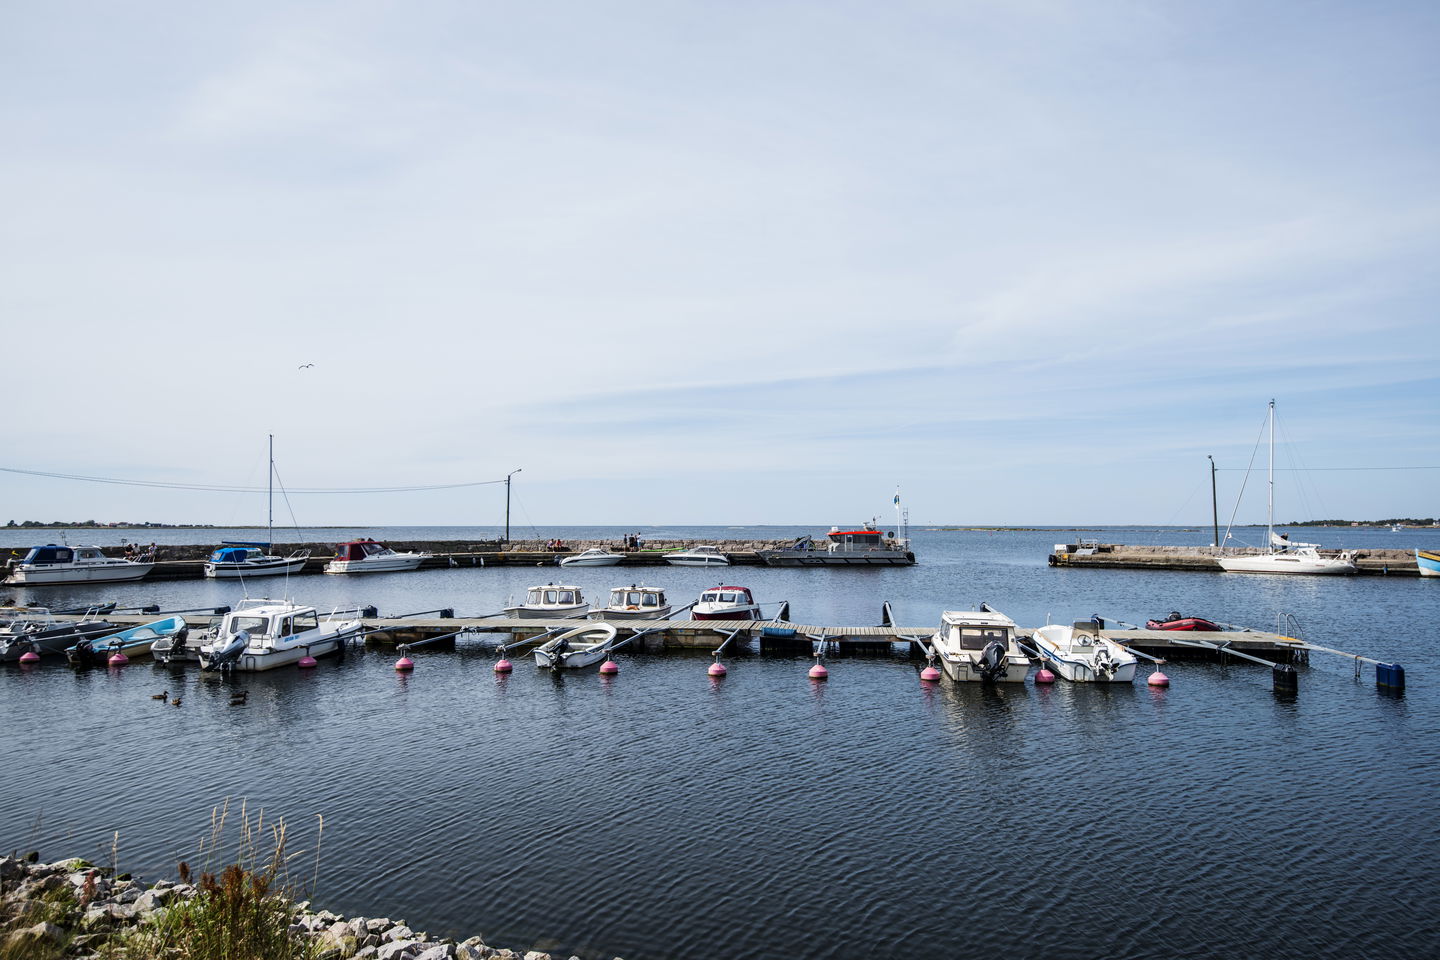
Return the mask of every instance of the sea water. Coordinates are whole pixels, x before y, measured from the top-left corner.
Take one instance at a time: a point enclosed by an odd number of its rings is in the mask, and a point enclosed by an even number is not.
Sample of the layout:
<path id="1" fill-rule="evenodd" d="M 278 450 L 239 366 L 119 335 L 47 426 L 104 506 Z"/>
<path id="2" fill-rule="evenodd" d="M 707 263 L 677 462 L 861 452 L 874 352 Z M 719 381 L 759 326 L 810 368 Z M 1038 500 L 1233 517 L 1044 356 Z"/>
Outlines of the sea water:
<path id="1" fill-rule="evenodd" d="M 1440 888 L 1435 819 L 1440 810 L 1440 659 L 1434 651 L 1440 581 L 1396 577 L 1316 578 L 1048 568 L 1052 544 L 1086 535 L 1123 543 L 1208 543 L 1208 528 L 1010 531 L 914 529 L 916 567 L 874 569 L 468 567 L 387 575 L 253 580 L 251 595 L 289 595 L 323 609 L 372 604 L 388 615 L 452 606 L 460 616 L 494 613 L 531 584 L 566 579 L 600 602 L 610 587 L 639 580 L 661 586 L 680 605 L 720 580 L 750 586 L 769 612 L 786 599 L 797 622 L 873 626 L 889 600 L 901 625 L 933 629 L 942 611 L 989 603 L 1026 627 L 1098 616 L 1135 623 L 1173 610 L 1274 631 L 1406 666 L 1408 689 L 1399 696 L 1376 690 L 1372 668 L 1319 652 L 1299 672 L 1298 696 L 1275 695 L 1267 669 L 1241 661 L 1167 663 L 1172 687 L 1122 686 L 924 684 L 899 645 L 888 655 L 831 657 L 828 682 L 808 680 L 809 658 L 734 651 L 722 680 L 706 676 L 707 654 L 621 652 L 619 676 L 541 671 L 518 655 L 514 674 L 497 677 L 492 639 L 417 651 L 414 674 L 396 674 L 393 649 L 373 647 L 318 666 L 224 679 L 142 661 L 120 670 L 73 671 L 61 662 L 0 669 L 0 850 L 88 857 L 155 880 L 196 859 L 215 807 L 228 801 L 288 822 L 296 873 L 317 904 L 342 913 L 405 918 L 414 929 L 569 957 L 673 960 L 719 957 L 1208 956 L 1329 957 L 1434 955 L 1440 944 L 1429 910 Z M 227 580 L 2 590 L 0 595 L 60 607 L 101 599 L 182 609 L 236 602 L 247 587 Z M 543 537 L 619 539 L 625 532 L 715 540 L 799 536 L 809 528 L 554 528 Z M 1440 547 L 1428 531 L 1306 530 L 1327 547 Z M 495 535 L 489 528 L 359 528 L 306 539 L 470 539 Z M 158 530 L 131 538 L 172 543 L 253 538 L 253 532 Z M 55 538 L 5 530 L 0 546 L 16 549 Z M 71 542 L 116 543 L 125 532 L 85 531 Z M 161 690 L 184 697 L 180 709 L 150 698 Z"/>

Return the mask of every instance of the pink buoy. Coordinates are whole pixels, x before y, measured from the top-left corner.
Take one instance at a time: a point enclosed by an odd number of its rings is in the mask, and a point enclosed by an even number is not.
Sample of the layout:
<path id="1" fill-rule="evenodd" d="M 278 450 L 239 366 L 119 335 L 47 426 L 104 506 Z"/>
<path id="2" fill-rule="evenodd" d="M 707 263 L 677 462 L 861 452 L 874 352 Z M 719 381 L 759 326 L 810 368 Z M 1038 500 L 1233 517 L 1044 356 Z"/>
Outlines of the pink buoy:
<path id="1" fill-rule="evenodd" d="M 510 673 L 513 669 L 513 664 L 507 659 L 502 658 L 494 665 L 493 669 L 495 673 Z"/>
<path id="2" fill-rule="evenodd" d="M 828 670 L 821 664 L 817 662 L 808 672 L 808 676 L 812 679 L 823 680 L 828 678 Z"/>
<path id="3" fill-rule="evenodd" d="M 1157 669 L 1148 677 L 1147 684 L 1154 687 L 1168 687 L 1170 682 L 1168 677 Z"/>
<path id="4" fill-rule="evenodd" d="M 727 671 L 726 667 L 717 661 L 709 665 L 707 672 L 710 677 L 722 677 L 726 675 Z"/>
<path id="5" fill-rule="evenodd" d="M 122 666 L 129 663 L 129 658 L 122 653 L 118 651 L 109 657 L 107 664 L 111 666 Z"/>
<path id="6" fill-rule="evenodd" d="M 313 656 L 305 655 L 298 662 L 298 667 L 303 668 L 311 668 L 317 666 L 317 661 Z"/>
<path id="7" fill-rule="evenodd" d="M 941 671 L 932 665 L 928 665 L 921 671 L 920 675 L 921 681 L 934 682 L 939 681 L 941 677 Z"/>
<path id="8" fill-rule="evenodd" d="M 35 651 L 28 651 L 20 656 L 19 663 L 24 664 L 31 664 L 39 662 L 41 658 Z"/>
<path id="9" fill-rule="evenodd" d="M 1056 679 L 1056 675 L 1047 668 L 1042 667 L 1034 676 L 1034 682 L 1037 684 L 1050 684 L 1054 683 Z"/>
<path id="10" fill-rule="evenodd" d="M 612 660 L 607 660 L 599 667 L 599 674 L 608 676 L 618 674 L 620 667 Z"/>
<path id="11" fill-rule="evenodd" d="M 402 656 L 395 664 L 395 670 L 401 672 L 408 672 L 413 670 L 415 665 L 413 660 L 407 656 Z"/>

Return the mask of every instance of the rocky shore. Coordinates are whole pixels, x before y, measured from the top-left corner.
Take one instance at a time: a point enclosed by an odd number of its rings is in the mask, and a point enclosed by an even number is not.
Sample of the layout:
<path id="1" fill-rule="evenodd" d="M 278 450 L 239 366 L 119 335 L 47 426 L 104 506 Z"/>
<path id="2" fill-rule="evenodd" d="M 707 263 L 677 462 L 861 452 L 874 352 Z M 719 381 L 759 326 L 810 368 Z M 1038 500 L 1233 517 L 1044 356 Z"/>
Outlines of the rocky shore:
<path id="1" fill-rule="evenodd" d="M 123 875 L 118 877 L 79 859 L 43 863 L 34 853 L 23 858 L 0 857 L 0 958 L 104 960 L 132 955 L 123 950 L 127 938 L 163 924 L 167 915 L 189 902 L 212 895 L 196 884 L 162 880 L 150 885 Z M 478 935 L 459 942 L 413 930 L 402 920 L 342 916 L 329 911 L 312 909 L 308 901 L 283 901 L 281 909 L 288 909 L 288 933 L 306 946 L 305 954 L 315 960 L 477 960 L 564 960 L 539 951 L 520 952 L 486 945 Z"/>

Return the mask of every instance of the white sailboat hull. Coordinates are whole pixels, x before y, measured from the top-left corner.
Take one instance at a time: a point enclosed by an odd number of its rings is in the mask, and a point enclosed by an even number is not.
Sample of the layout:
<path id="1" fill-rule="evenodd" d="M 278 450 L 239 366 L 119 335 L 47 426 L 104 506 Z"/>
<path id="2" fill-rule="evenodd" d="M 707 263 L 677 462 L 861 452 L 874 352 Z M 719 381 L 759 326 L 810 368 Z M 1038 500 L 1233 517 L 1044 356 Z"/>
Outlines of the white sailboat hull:
<path id="1" fill-rule="evenodd" d="M 1217 562 L 1225 572 L 1276 574 L 1341 575 L 1355 574 L 1356 565 L 1347 559 L 1277 553 L 1257 556 L 1217 558 Z"/>
<path id="2" fill-rule="evenodd" d="M 425 554 L 393 554 L 393 555 L 355 560 L 331 560 L 325 565 L 324 572 L 328 574 L 352 574 L 411 571 L 417 569 L 426 558 Z"/>
<path id="3" fill-rule="evenodd" d="M 205 567 L 206 578 L 225 579 L 233 579 L 290 574 L 303 570 L 308 557 L 284 558 L 268 561 L 250 563 L 206 562 Z"/>
<path id="4" fill-rule="evenodd" d="M 31 585 L 76 584 L 96 582 L 121 582 L 141 579 L 153 569 L 154 563 L 139 563 L 128 561 L 119 561 L 114 563 L 88 565 L 80 564 L 73 565 L 63 564 L 29 567 L 18 564 L 4 583 Z"/>

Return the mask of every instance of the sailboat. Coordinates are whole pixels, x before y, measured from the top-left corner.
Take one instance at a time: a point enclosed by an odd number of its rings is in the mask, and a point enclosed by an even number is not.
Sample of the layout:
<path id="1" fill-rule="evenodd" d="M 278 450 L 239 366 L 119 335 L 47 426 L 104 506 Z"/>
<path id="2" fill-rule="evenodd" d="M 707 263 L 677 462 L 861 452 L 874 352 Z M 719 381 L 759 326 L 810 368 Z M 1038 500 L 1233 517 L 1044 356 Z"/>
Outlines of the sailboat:
<path id="1" fill-rule="evenodd" d="M 296 550 L 286 557 L 278 557 L 265 552 L 273 547 L 273 490 L 274 480 L 273 435 L 269 435 L 269 457 L 267 539 L 266 543 L 225 541 L 220 548 L 212 552 L 204 567 L 206 578 L 238 578 L 288 574 L 302 570 L 310 555 L 310 549 Z"/>
<path id="2" fill-rule="evenodd" d="M 1268 411 L 1269 451 L 1267 514 L 1267 541 L 1272 553 L 1248 556 L 1221 556 L 1216 559 L 1223 571 L 1280 574 L 1342 575 L 1355 573 L 1357 569 L 1348 552 L 1335 557 L 1324 557 L 1318 553 L 1318 544 L 1292 542 L 1282 535 L 1276 535 L 1273 525 L 1275 402 L 1271 399 Z"/>

